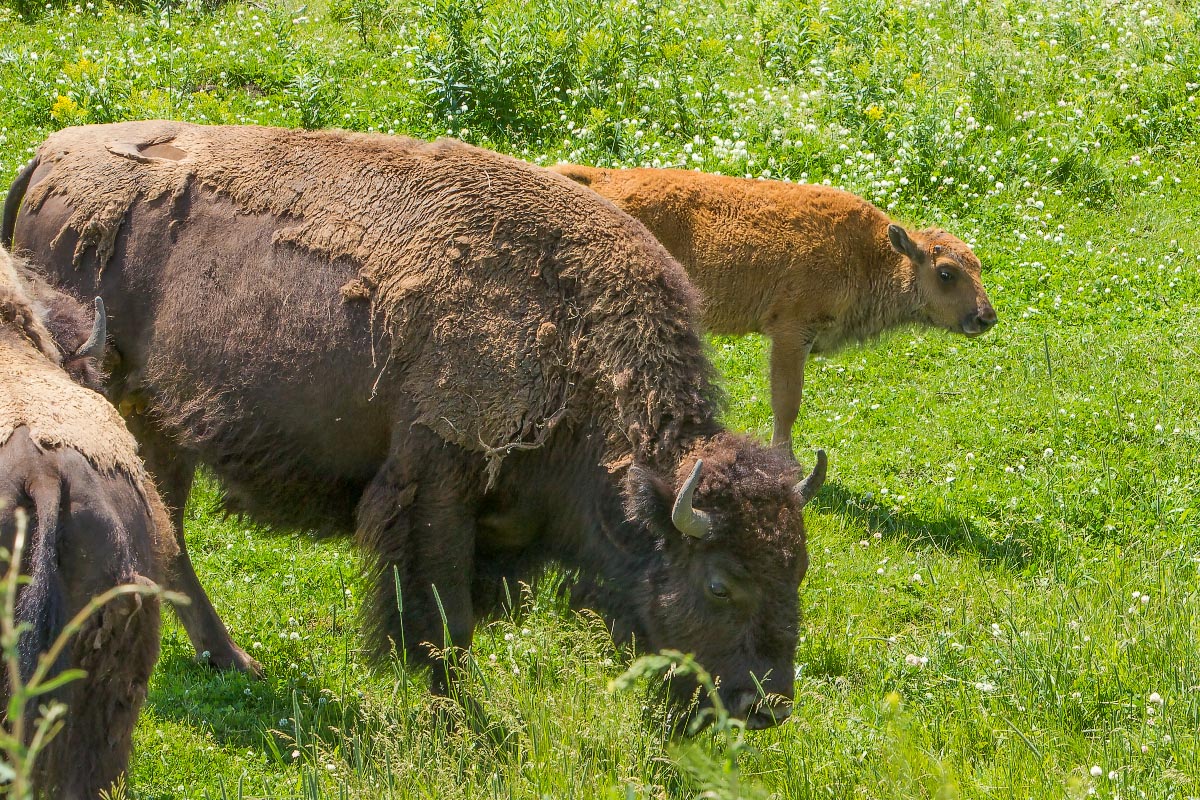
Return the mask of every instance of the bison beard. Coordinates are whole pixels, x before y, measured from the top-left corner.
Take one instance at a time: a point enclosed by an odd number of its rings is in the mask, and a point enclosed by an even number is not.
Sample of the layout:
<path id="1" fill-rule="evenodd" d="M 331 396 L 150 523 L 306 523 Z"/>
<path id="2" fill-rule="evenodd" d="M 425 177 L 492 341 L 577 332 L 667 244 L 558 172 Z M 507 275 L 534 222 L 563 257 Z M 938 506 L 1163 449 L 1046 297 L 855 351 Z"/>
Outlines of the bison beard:
<path id="1" fill-rule="evenodd" d="M 415 661 L 438 666 L 432 653 L 448 644 L 469 646 L 476 621 L 493 610 L 500 581 L 532 580 L 548 560 L 581 572 L 588 601 L 646 646 L 690 651 L 717 676 L 736 713 L 753 715 L 759 687 L 790 700 L 800 581 L 807 565 L 801 509 L 824 473 L 798 492 L 790 460 L 720 428 L 713 372 L 694 328 L 699 302 L 680 267 L 641 225 L 571 181 L 516 160 L 451 141 L 429 143 L 384 136 L 148 122 L 61 130 L 40 148 L 15 225 L 15 243 L 35 253 L 65 286 L 102 295 L 110 310 L 115 358 L 108 393 L 125 410 L 179 523 L 195 466 L 204 462 L 220 477 L 231 506 L 277 525 L 355 532 L 371 563 L 374 598 L 364 606 L 371 651 L 383 656 L 401 642 Z M 229 637 L 180 549 L 173 586 L 194 600 L 182 616 L 194 644 L 219 666 L 258 667 Z M 672 521 L 680 494 L 700 460 L 704 461 L 689 500 L 702 526 Z"/>

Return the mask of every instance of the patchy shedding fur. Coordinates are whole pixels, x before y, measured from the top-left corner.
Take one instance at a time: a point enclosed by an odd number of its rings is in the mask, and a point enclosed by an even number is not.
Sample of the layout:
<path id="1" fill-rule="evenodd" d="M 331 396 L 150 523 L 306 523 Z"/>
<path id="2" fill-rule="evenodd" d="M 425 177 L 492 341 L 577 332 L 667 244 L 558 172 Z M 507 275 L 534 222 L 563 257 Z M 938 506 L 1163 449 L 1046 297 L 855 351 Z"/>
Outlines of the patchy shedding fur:
<path id="1" fill-rule="evenodd" d="M 46 450 L 66 446 L 75 447 L 98 469 L 107 474 L 120 472 L 139 481 L 146 472 L 136 456 L 137 443 L 126 429 L 116 409 L 99 394 L 71 383 L 73 390 L 63 391 L 62 371 L 41 355 L 26 348 L 15 348 L 8 337 L 0 336 L 0 417 L 0 447 L 18 427 L 27 426 L 34 440 Z M 94 429 L 95 434 L 84 439 L 79 438 L 79 431 Z"/>
<path id="2" fill-rule="evenodd" d="M 397 137 L 245 127 L 205 127 L 169 121 L 108 125 L 100 137 L 93 128 L 66 129 L 51 136 L 38 152 L 47 176 L 30 187 L 24 206 L 33 214 L 51 197 L 62 196 L 75 211 L 64 230 L 76 234 L 75 260 L 94 247 L 102 273 L 115 248 L 117 234 L 132 204 L 166 198 L 171 205 L 184 203 L 193 182 L 230 199 L 240 211 L 288 220 L 274 235 L 275 242 L 358 265 L 359 278 L 342 287 L 347 302 L 368 298 L 391 336 L 390 351 L 377 355 L 382 368 L 390 361 L 405 365 L 405 391 L 419 403 L 420 421 L 448 441 L 484 454 L 492 481 L 502 459 L 516 447 L 539 445 L 562 420 L 586 412 L 579 393 L 602 392 L 617 411 L 607 432 L 614 460 L 634 456 L 654 459 L 681 427 L 711 417 L 713 388 L 708 364 L 697 354 L 679 364 L 676 344 L 693 336 L 689 319 L 698 312 L 698 295 L 640 226 L 613 213 L 599 220 L 574 188 L 547 195 L 543 170 L 450 140 L 429 143 Z M 472 207 L 459 198 L 480 193 L 492 195 L 493 203 Z M 662 375 L 687 376 L 664 394 Z M 510 213 L 496 218 L 495 206 L 508 205 Z M 648 329 L 645 319 L 673 321 Z M 670 290 L 646 292 L 647 282 Z"/>
<path id="3" fill-rule="evenodd" d="M 477 621 L 495 610 L 495 599 L 554 560 L 583 576 L 579 594 L 645 647 L 690 651 L 718 677 L 734 711 L 767 725 L 757 708 L 758 689 L 791 698 L 799 582 L 807 562 L 801 507 L 812 494 L 792 490 L 796 470 L 787 458 L 720 428 L 714 373 L 695 327 L 699 304 L 682 268 L 641 224 L 568 179 L 504 156 L 453 142 L 426 143 L 395 137 L 147 122 L 64 130 L 43 144 L 14 228 L 16 244 L 32 251 L 64 288 L 82 295 L 97 291 L 111 310 L 114 359 L 108 394 L 131 412 L 130 424 L 177 517 L 199 462 L 219 476 L 229 504 L 275 525 L 355 533 L 368 558 L 373 596 L 362 604 L 371 651 L 380 656 L 403 646 L 414 663 L 432 666 L 434 689 L 446 691 L 452 673 L 436 654 L 444 645 L 469 646 Z M 221 624 L 183 551 L 174 564 L 174 587 L 193 599 L 181 615 L 194 645 L 217 665 L 257 669 Z M 698 460 L 704 460 L 697 484 L 684 491 Z"/>
<path id="4" fill-rule="evenodd" d="M 85 313 L 64 310 L 74 301 L 23 279 L 34 274 L 0 248 L 0 543 L 11 549 L 20 507 L 28 514 L 27 546 L 22 569 L 30 578 L 18 597 L 17 619 L 25 628 L 20 641 L 20 670 L 27 681 L 38 659 L 90 598 L 118 584 L 166 580 L 165 567 L 177 551 L 168 514 L 136 453 L 136 444 L 112 407 L 99 394 L 75 384 L 60 365 L 58 345 L 45 324 L 46 307 L 30 299 L 31 294 L 43 298 L 69 318 L 82 319 Z M 51 697 L 68 705 L 64 728 L 40 756 L 34 778 L 39 797 L 98 797 L 126 768 L 134 726 L 158 652 L 159 603 L 156 598 L 122 597 L 90 617 L 50 676 L 65 668 L 83 669 L 87 676 L 55 691 Z M 0 708 L 7 700 L 7 687 L 0 691 Z"/>
<path id="5" fill-rule="evenodd" d="M 964 242 L 944 230 L 909 231 L 893 223 L 881 210 L 851 193 L 825 186 L 742 179 L 681 170 L 651 169 L 610 170 L 565 164 L 552 169 L 592 189 L 644 223 L 685 268 L 705 297 L 704 326 L 717 334 L 763 333 L 772 340 L 771 384 L 775 429 L 772 443 L 790 449 L 791 429 L 800 407 L 804 364 L 809 352 L 830 353 L 852 342 L 863 342 L 895 327 L 919 322 L 974 336 L 989 329 L 997 319 L 980 279 L 980 262 Z"/>
<path id="6" fill-rule="evenodd" d="M 0 247 L 0 326 L 17 334 L 27 342 L 41 358 L 55 365 L 61 365 L 61 357 L 50 333 L 28 295 L 17 271 L 18 262 Z"/>
<path id="7" fill-rule="evenodd" d="M 62 356 L 17 273 L 31 274 L 18 261 L 0 248 L 0 334 L 0 447 L 5 443 L 17 428 L 25 426 L 36 443 L 45 450 L 69 446 L 83 454 L 95 468 L 108 476 L 120 472 L 139 485 L 149 478 L 137 454 L 137 443 L 113 407 L 100 395 L 65 379 L 61 366 Z"/>

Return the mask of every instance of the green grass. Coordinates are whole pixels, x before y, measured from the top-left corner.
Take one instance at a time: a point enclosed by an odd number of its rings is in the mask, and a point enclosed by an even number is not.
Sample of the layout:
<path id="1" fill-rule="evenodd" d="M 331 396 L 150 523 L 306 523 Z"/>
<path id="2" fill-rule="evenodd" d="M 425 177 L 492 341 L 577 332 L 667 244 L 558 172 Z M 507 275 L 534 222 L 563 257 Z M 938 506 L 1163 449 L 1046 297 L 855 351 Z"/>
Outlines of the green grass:
<path id="1" fill-rule="evenodd" d="M 195 663 L 184 631 L 172 620 L 138 734 L 128 791 L 135 797 L 691 797 L 856 797 L 1183 798 L 1200 796 L 1200 145 L 1200 3 L 1185 2 L 800 0 L 435 0 L 429 4 L 384 0 L 172 6 L 155 1 L 43 6 L 24 1 L 0 9 L 0 179 L 11 176 L 45 134 L 63 125 L 155 116 L 455 136 L 537 161 L 694 166 L 716 172 L 831 182 L 861 193 L 911 223 L 946 226 L 975 244 L 1001 324 L 980 340 L 915 329 L 810 364 L 796 437 L 802 461 L 818 446 L 830 450 L 831 479 L 808 513 L 812 569 L 803 586 L 796 712 L 786 725 L 736 741 L 714 733 L 671 746 L 641 690 L 610 691 L 630 657 L 613 649 L 600 620 L 571 613 L 556 591 L 560 575 L 515 593 L 512 613 L 477 630 L 471 690 L 488 716 L 463 721 L 459 707 L 434 707 L 421 676 L 366 668 L 355 623 L 363 569 L 349 546 L 222 518 L 213 485 L 203 482 L 188 510 L 188 540 L 201 577 L 237 638 L 267 669 L 266 681 L 214 673 Z M 727 378 L 729 425 L 767 438 L 770 420 L 763 340 L 714 339 L 712 352 Z"/>

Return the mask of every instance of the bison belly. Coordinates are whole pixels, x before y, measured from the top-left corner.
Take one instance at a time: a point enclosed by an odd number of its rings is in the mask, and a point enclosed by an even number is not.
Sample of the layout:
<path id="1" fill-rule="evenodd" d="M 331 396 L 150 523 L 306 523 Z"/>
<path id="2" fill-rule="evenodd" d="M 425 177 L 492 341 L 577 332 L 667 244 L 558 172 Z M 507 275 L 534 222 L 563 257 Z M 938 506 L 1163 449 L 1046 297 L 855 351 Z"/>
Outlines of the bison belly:
<path id="1" fill-rule="evenodd" d="M 268 214 L 244 214 L 226 200 L 193 182 L 183 195 L 135 203 L 125 217 L 108 263 L 97 263 L 97 248 L 87 247 L 77 268 L 69 268 L 78 238 L 68 223 L 72 210 L 60 197 L 51 197 L 32 214 L 23 209 L 17 228 L 17 245 L 58 270 L 52 278 L 81 296 L 102 295 L 108 308 L 110 340 L 118 356 L 109 385 L 111 400 L 144 399 L 146 420 L 192 458 L 209 465 L 221 480 L 230 506 L 270 524 L 345 531 L 353 528 L 353 510 L 362 490 L 385 458 L 396 401 L 375 393 L 382 372 L 390 367 L 383 339 L 373 337 L 370 303 L 343 297 L 342 287 L 357 276 L 355 268 L 275 241 L 286 222 Z"/>

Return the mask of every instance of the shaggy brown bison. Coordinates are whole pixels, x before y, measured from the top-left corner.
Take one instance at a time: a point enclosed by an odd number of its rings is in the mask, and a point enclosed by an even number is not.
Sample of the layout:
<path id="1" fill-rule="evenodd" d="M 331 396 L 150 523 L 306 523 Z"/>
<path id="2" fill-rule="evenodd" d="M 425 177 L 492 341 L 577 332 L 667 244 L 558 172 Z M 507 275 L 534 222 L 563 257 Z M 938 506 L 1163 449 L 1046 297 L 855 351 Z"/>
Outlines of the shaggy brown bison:
<path id="1" fill-rule="evenodd" d="M 63 360 L 90 374 L 95 364 L 82 364 L 104 347 L 103 316 L 81 330 L 62 326 L 65 319 L 80 319 L 86 312 L 70 298 L 57 294 L 0 248 L 0 544 L 12 551 L 20 509 L 28 519 L 28 541 L 22 570 L 31 580 L 18 594 L 17 621 L 27 627 L 20 640 L 20 671 L 25 682 L 70 619 L 94 597 L 117 585 L 161 580 L 166 561 L 176 550 L 168 515 L 136 453 L 136 444 L 114 409 L 99 394 L 74 384 L 62 367 Z M 52 696 L 68 705 L 65 726 L 39 759 L 34 782 L 41 794 L 65 798 L 97 798 L 127 767 L 133 729 L 159 649 L 159 607 L 157 598 L 125 595 L 101 608 L 78 633 L 49 677 L 66 668 L 85 669 L 87 676 L 56 691 Z M 65 342 L 70 355 L 64 359 L 58 350 Z M 3 701 L 8 704 L 6 680 Z"/>
<path id="2" fill-rule="evenodd" d="M 986 332 L 998 319 L 981 282 L 979 261 L 965 242 L 941 229 L 910 231 L 892 222 L 881 210 L 851 193 L 824 186 L 744 179 L 680 170 L 654 169 L 609 170 L 560 164 L 552 169 L 589 187 L 644 223 L 683 265 L 704 296 L 704 325 L 714 334 L 762 333 L 771 340 L 770 373 L 774 426 L 772 443 L 791 452 L 791 433 L 801 402 L 805 361 L 810 353 L 830 353 L 850 342 L 861 342 L 903 324 L 922 323 L 973 336 Z"/>
<path id="3" fill-rule="evenodd" d="M 644 646 L 689 651 L 716 675 L 729 708 L 760 726 L 787 714 L 797 633 L 798 586 L 808 564 L 801 510 L 824 480 L 824 460 L 798 485 L 790 460 L 720 427 L 714 375 L 694 326 L 698 300 L 682 269 L 640 224 L 565 177 L 453 141 L 427 143 L 396 137 L 244 127 L 208 127 L 160 121 L 64 129 L 40 147 L 15 223 L 15 242 L 52 266 L 56 279 L 75 291 L 99 292 L 111 310 L 112 399 L 124 405 L 178 524 L 195 466 L 204 462 L 220 477 L 230 506 L 274 525 L 355 532 L 371 563 L 373 596 L 364 609 L 372 651 L 381 655 L 399 643 L 419 663 L 438 664 L 428 646 L 469 645 L 476 620 L 497 607 L 502 581 L 531 580 L 549 559 L 583 575 L 579 596 Z M 218 665 L 257 669 L 216 617 L 181 547 L 173 585 L 194 600 L 182 616 L 195 646 Z M 784 701 L 773 709 L 758 704 L 761 689 Z M 437 669 L 433 688 L 447 690 L 446 670 Z"/>

